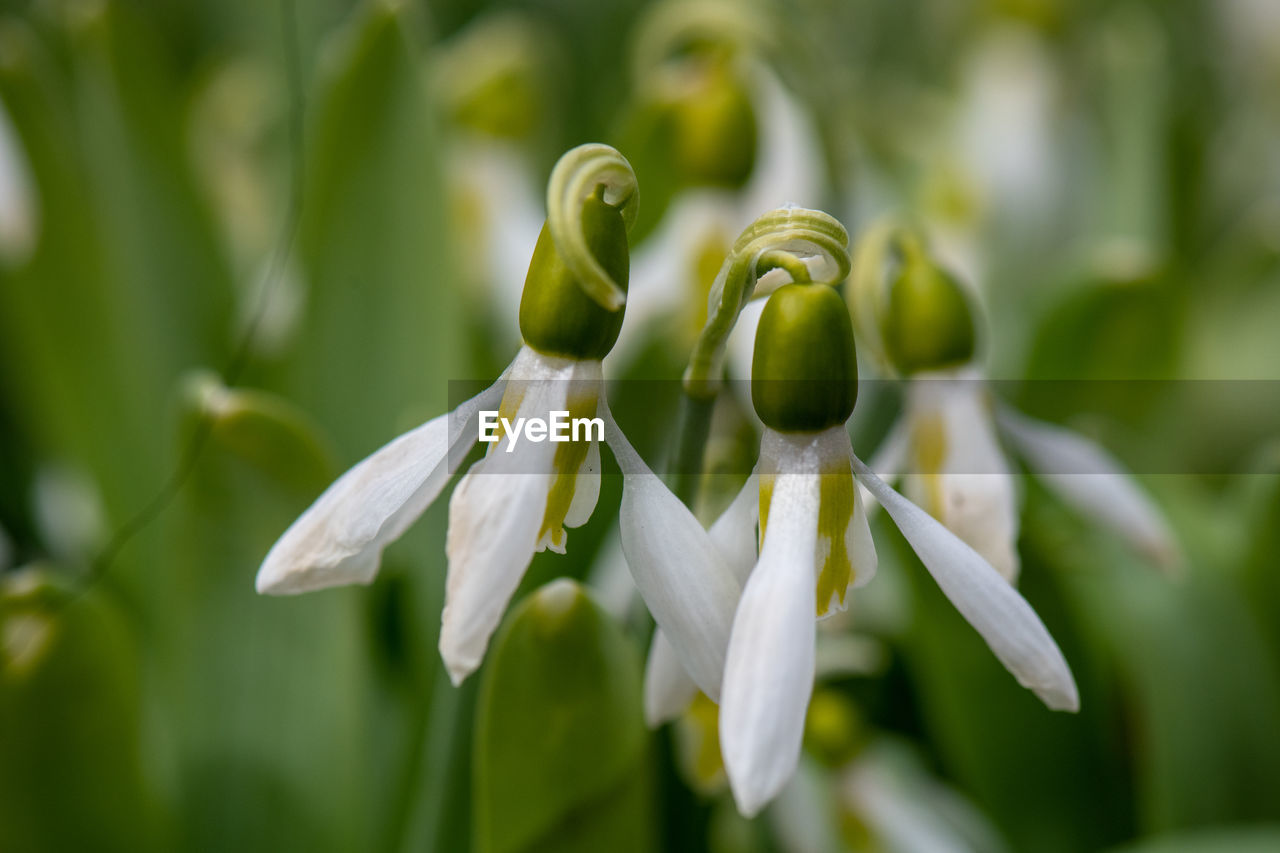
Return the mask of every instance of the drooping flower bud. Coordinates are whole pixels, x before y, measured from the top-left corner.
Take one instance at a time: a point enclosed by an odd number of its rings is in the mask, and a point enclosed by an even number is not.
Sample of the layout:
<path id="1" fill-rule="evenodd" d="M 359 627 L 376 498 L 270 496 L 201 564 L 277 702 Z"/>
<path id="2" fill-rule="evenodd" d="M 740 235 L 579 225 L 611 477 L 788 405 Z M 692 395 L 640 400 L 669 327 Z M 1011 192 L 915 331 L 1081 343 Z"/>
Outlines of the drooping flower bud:
<path id="1" fill-rule="evenodd" d="M 849 300 L 860 341 L 888 373 L 903 375 L 963 366 L 974 358 L 976 349 L 975 311 L 963 285 L 933 260 L 915 229 L 889 218 L 872 225 L 858 241 L 853 259 Z"/>
<path id="2" fill-rule="evenodd" d="M 833 288 L 819 284 L 787 284 L 777 290 L 766 303 L 757 330 L 752 369 L 752 400 L 759 417 L 768 427 L 781 432 L 815 432 L 845 423 L 851 414 L 857 398 L 857 370 L 852 324 L 843 300 Z"/>
<path id="3" fill-rule="evenodd" d="M 692 69 L 679 75 L 679 93 L 668 105 L 672 140 L 672 165 L 686 185 L 736 188 L 744 185 L 754 168 L 758 146 L 756 114 L 749 95 L 742 81 L 725 61 L 696 62 Z"/>
<path id="4" fill-rule="evenodd" d="M 581 359 L 601 359 L 611 350 L 621 329 L 625 308 L 614 311 L 603 306 L 587 293 L 554 241 L 549 225 L 544 224 L 532 257 L 519 311 L 519 323 L 522 336 L 528 345 L 543 354 Z M 597 193 L 583 202 L 581 222 L 587 248 L 613 281 L 625 291 L 629 273 L 629 254 L 626 226 L 621 212 Z"/>
<path id="5" fill-rule="evenodd" d="M 532 19 L 514 11 L 485 15 L 442 46 L 431 68 L 431 80 L 437 97 L 453 124 L 484 136 L 502 140 L 522 141 L 534 139 L 553 118 L 554 64 L 562 50 L 554 35 Z"/>
<path id="6" fill-rule="evenodd" d="M 886 356 L 901 373 L 906 374 L 961 365 L 971 360 L 975 351 L 975 336 L 973 315 L 966 292 L 956 279 L 929 259 L 922 249 L 912 244 L 904 252 L 904 258 L 897 275 L 889 286 L 887 309 L 881 320 Z"/>

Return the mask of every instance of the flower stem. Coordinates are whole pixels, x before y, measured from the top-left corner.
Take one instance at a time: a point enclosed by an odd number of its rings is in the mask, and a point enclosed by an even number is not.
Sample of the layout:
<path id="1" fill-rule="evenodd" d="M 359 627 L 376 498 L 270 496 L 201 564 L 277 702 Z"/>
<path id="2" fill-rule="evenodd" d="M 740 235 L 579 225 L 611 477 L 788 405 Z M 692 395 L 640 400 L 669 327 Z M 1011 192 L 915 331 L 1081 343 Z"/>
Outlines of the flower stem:
<path id="1" fill-rule="evenodd" d="M 709 435 L 715 396 L 694 395 L 686 391 L 681 398 L 674 451 L 669 459 L 667 474 L 668 485 L 686 506 L 693 510 L 701 482 L 704 454 Z"/>

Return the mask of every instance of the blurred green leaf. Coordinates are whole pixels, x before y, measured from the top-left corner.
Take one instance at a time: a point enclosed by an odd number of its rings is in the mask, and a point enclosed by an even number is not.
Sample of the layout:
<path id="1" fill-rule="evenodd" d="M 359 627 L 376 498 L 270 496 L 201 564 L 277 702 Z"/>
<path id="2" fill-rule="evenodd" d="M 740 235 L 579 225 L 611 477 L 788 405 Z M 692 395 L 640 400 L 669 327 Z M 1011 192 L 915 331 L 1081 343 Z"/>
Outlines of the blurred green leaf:
<path id="1" fill-rule="evenodd" d="M 915 597 L 914 619 L 908 630 L 906 653 L 927 731 L 946 770 L 1019 851 L 1056 851 L 1074 853 L 1117 842 L 1132 835 L 1132 806 L 1124 745 L 1106 677 L 1106 661 L 1099 661 L 1087 637 L 1080 637 L 1044 567 L 1025 555 L 1019 586 L 1061 647 L 1079 686 L 1082 707 L 1078 714 L 1054 713 L 1015 681 L 927 575 L 896 530 L 891 534 L 904 558 Z"/>
<path id="2" fill-rule="evenodd" d="M 635 648 L 596 603 L 574 582 L 559 579 L 533 593 L 511 613 L 493 644 L 483 678 L 476 725 L 474 790 L 475 848 L 480 853 L 531 853 L 535 851 L 646 851 L 655 848 L 647 733 L 641 715 L 640 671 Z"/>
<path id="3" fill-rule="evenodd" d="M 1248 827 L 1243 826 L 1217 828 L 1199 832 L 1160 837 L 1115 849 L 1112 853 L 1273 853 L 1280 848 L 1280 826 L 1268 826 Z"/>
<path id="4" fill-rule="evenodd" d="M 174 505 L 164 516 L 166 558 L 149 579 L 164 607 L 145 627 L 158 678 L 156 699 L 172 726 L 165 748 L 168 781 L 179 810 L 183 847 L 269 851 L 299 847 L 311 850 L 358 850 L 371 844 L 370 812 L 385 794 L 374 776 L 368 725 L 371 690 L 368 637 L 362 590 L 344 589 L 298 597 L 270 598 L 255 593 L 254 575 L 269 547 L 299 512 L 299 478 L 316 478 L 317 471 L 281 470 L 282 460 L 305 460 L 314 455 L 315 438 L 277 415 L 289 409 L 266 394 L 207 388 L 206 393 L 185 397 L 183 403 L 203 405 L 203 410 L 183 412 L 186 445 L 204 417 L 214 417 L 214 425 Z M 216 425 L 231 409 L 231 426 Z M 274 461 L 256 451 L 274 447 Z"/>
<path id="5" fill-rule="evenodd" d="M 140 745 L 139 671 L 135 646 L 116 607 L 97 589 L 78 594 L 57 585 L 54 576 L 44 568 L 33 567 L 5 575 L 0 582 L 0 848 L 17 853 L 58 850 L 134 851 L 152 849 L 157 840 L 158 812 L 143 779 Z"/>
<path id="6" fill-rule="evenodd" d="M 468 378 L 457 332 L 460 277 L 456 273 L 444 218 L 448 212 L 438 168 L 436 136 L 419 58 L 407 42 L 402 6 L 371 2 L 334 45 L 310 127 L 299 246 L 309 292 L 289 386 L 292 396 L 332 432 L 343 455 L 367 453 L 409 426 L 406 415 L 422 420 L 445 409 L 448 377 Z"/>
<path id="7" fill-rule="evenodd" d="M 1172 512 L 1190 560 L 1185 577 L 1173 582 L 1109 539 L 1092 534 L 1076 520 L 1043 505 L 1029 515 L 1025 535 L 1039 559 L 1055 569 L 1065 604 L 1115 666 L 1115 687 L 1125 710 L 1141 826 L 1149 832 L 1280 817 L 1280 667 L 1241 592 L 1236 576 L 1226 571 L 1208 513 Z M 1082 685 L 1082 703 L 1088 706 L 1088 690 Z"/>

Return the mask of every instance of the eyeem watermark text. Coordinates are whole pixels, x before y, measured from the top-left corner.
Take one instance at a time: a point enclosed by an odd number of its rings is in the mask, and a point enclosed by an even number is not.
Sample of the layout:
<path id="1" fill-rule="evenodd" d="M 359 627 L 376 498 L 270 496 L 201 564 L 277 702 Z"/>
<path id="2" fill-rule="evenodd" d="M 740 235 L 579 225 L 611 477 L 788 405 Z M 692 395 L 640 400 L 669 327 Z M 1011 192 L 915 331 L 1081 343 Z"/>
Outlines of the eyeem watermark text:
<path id="1" fill-rule="evenodd" d="M 570 418 L 570 411 L 551 411 L 549 420 L 536 417 L 529 418 L 517 417 L 514 422 L 500 415 L 498 411 L 480 410 L 479 415 L 479 441 L 490 443 L 499 441 L 501 436 L 508 436 L 510 440 L 506 447 L 506 452 L 512 452 L 522 436 L 535 444 L 545 441 L 564 442 L 586 440 L 604 441 L 604 421 L 600 418 Z"/>

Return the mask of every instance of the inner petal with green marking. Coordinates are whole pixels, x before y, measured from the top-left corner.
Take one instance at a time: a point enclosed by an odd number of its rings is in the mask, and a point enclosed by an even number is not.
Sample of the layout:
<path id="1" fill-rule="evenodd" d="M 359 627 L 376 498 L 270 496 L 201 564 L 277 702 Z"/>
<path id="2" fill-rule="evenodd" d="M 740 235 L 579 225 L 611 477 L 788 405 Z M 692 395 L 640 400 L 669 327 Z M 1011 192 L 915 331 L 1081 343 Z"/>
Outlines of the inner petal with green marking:
<path id="1" fill-rule="evenodd" d="M 579 477 L 591 447 L 590 430 L 586 430 L 587 436 L 574 440 L 558 443 L 553 458 L 553 477 L 539 534 L 539 550 L 547 548 L 563 554 L 566 540 L 565 522 L 577 490 Z M 580 392 L 570 393 L 566 406 L 570 420 L 596 417 L 598 402 L 597 392 Z"/>
<path id="2" fill-rule="evenodd" d="M 941 414 L 935 411 L 927 411 L 914 418 L 911 431 L 911 456 L 924 484 L 927 505 L 923 508 L 940 521 L 945 519 L 945 503 L 943 499 L 941 474 L 947 452 L 946 428 Z"/>
<path id="3" fill-rule="evenodd" d="M 848 535 L 855 508 L 855 486 L 850 463 L 846 458 L 831 461 L 821 474 L 818 527 L 818 543 L 815 564 L 819 566 L 816 590 L 816 604 L 817 616 L 822 617 L 845 607 L 847 591 L 855 576 L 855 570 L 850 561 Z"/>

